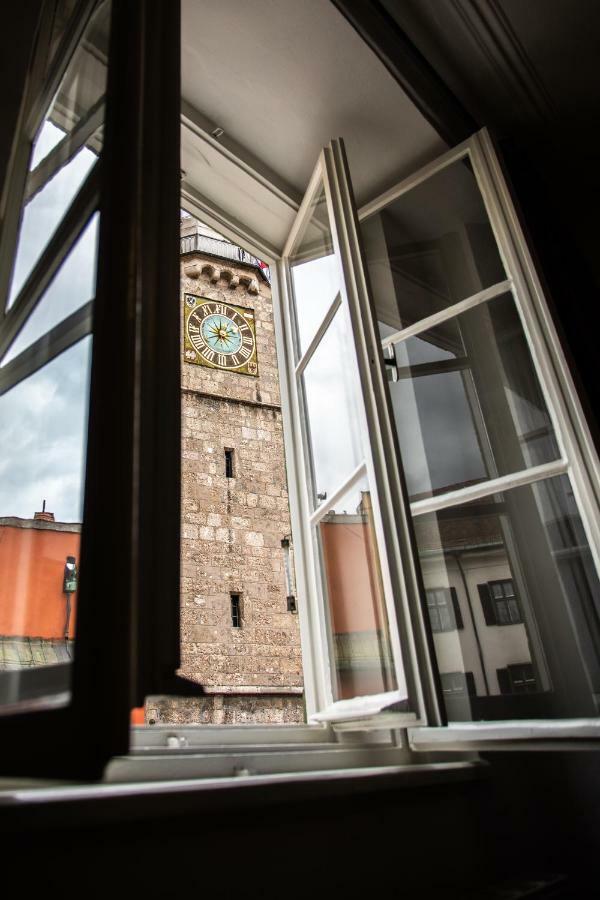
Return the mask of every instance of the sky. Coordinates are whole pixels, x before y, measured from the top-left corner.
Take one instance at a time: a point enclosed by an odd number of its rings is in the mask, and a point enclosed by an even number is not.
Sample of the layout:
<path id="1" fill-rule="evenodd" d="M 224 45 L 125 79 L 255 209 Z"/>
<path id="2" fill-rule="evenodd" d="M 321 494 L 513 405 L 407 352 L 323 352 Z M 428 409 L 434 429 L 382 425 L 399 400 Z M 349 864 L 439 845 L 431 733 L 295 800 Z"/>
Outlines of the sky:
<path id="1" fill-rule="evenodd" d="M 0 516 L 32 517 L 35 511 L 41 510 L 43 499 L 58 521 L 81 521 L 91 338 L 87 337 L 12 389 L 0 399 Z M 7 362 L 71 313 L 93 298 L 95 290 L 97 219 L 96 214 L 89 223 L 3 361 Z M 9 306 L 12 302 L 96 158 L 92 152 L 84 148 L 31 202 L 24 212 Z M 36 165 L 64 134 L 47 121 L 35 145 L 32 166 Z"/>

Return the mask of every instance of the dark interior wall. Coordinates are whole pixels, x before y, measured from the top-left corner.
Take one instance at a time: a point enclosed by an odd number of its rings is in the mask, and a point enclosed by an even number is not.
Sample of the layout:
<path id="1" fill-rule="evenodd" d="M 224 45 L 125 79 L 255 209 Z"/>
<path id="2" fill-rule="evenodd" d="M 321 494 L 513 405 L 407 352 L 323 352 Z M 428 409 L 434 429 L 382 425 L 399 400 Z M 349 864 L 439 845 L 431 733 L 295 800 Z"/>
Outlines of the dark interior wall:
<path id="1" fill-rule="evenodd" d="M 584 227 L 591 207 L 596 207 L 600 196 L 599 185 L 600 167 L 596 167 L 594 181 L 588 177 L 589 166 L 573 166 L 571 151 L 562 153 L 560 147 L 537 159 L 516 139 L 504 139 L 499 144 L 505 171 L 538 270 L 549 306 L 596 444 L 600 451 L 600 386 L 597 367 L 597 329 L 593 326 L 597 319 L 600 300 L 600 254 L 597 249 L 600 238 L 600 226 L 597 218 L 589 227 Z M 562 179 L 568 171 L 569 190 L 565 191 Z"/>
<path id="2" fill-rule="evenodd" d="M 208 892 L 211 897 L 274 897 L 369 896 L 464 898 L 491 898 L 500 885 L 564 876 L 564 891 L 547 896 L 591 897 L 584 888 L 594 885 L 599 832 L 597 810 L 596 754 L 497 754 L 485 779 L 459 784 L 390 789 L 361 795 L 284 796 L 285 787 L 249 789 L 253 800 L 238 807 L 224 796 L 222 809 L 200 797 L 193 801 L 182 797 L 163 811 L 160 799 L 135 805 L 121 800 L 100 827 L 87 824 L 89 811 L 74 806 L 64 808 L 58 818 L 36 817 L 32 810 L 17 825 L 7 809 L 0 826 L 10 824 L 10 833 L 2 835 L 2 847 L 13 871 L 27 873 L 27 885 L 59 890 L 61 896 L 107 897 L 118 887 L 141 897 L 168 897 Z M 593 780 L 595 799 L 590 798 L 589 775 Z"/>

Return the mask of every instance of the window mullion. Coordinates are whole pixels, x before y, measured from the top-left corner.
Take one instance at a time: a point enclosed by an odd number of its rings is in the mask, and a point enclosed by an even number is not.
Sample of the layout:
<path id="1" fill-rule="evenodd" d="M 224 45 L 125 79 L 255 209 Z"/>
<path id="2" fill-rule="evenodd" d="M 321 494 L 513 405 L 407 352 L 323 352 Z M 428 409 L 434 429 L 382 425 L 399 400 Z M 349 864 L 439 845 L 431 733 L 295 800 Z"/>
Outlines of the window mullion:
<path id="1" fill-rule="evenodd" d="M 413 517 L 437 511 L 486 497 L 513 488 L 527 485 L 559 475 L 565 474 L 569 469 L 568 463 L 563 460 L 557 460 L 511 474 L 492 479 L 454 491 L 451 491 L 422 500 L 413 502 L 410 506 Z"/>
<path id="2" fill-rule="evenodd" d="M 92 310 L 95 301 L 91 300 L 61 322 L 24 350 L 8 363 L 0 368 L 0 396 L 18 384 L 86 336 L 92 333 Z"/>
<path id="3" fill-rule="evenodd" d="M 474 294 L 440 311 L 422 319 L 405 328 L 390 335 L 381 340 L 381 347 L 384 349 L 391 345 L 405 341 L 437 326 L 452 318 L 457 316 L 512 289 L 512 279 L 507 279 Z"/>
<path id="4" fill-rule="evenodd" d="M 295 373 L 298 378 L 307 366 L 317 349 L 329 327 L 337 311 L 341 305 L 341 294 L 338 292 L 317 330 L 308 347 L 296 365 Z"/>
<path id="5" fill-rule="evenodd" d="M 80 120 L 71 132 L 67 133 L 63 138 L 40 162 L 36 168 L 31 171 L 28 177 L 25 193 L 25 202 L 30 202 L 36 194 L 40 192 L 59 170 L 70 162 L 104 122 L 105 114 L 105 100 L 102 96 Z"/>
<path id="6" fill-rule="evenodd" d="M 100 186 L 100 162 L 98 161 L 90 171 L 75 197 L 33 268 L 10 309 L 6 312 L 0 336 L 0 362 L 10 346 L 41 298 L 66 257 L 76 242 L 93 212 L 98 207 Z"/>

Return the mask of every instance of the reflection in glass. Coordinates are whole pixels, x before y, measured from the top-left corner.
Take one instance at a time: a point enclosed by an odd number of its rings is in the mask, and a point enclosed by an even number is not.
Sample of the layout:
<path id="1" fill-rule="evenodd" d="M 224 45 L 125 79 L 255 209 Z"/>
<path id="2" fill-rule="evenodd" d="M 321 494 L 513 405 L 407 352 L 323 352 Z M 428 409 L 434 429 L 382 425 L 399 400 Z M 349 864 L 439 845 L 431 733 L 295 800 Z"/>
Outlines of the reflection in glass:
<path id="1" fill-rule="evenodd" d="M 512 295 L 506 294 L 474 308 L 420 335 L 394 345 L 398 380 L 389 384 L 397 432 L 410 495 L 413 500 L 472 484 L 485 479 L 515 472 L 559 458 L 559 450 Z"/>
<path id="2" fill-rule="evenodd" d="M 12 305 L 55 230 L 97 159 L 96 154 L 84 147 L 67 165 L 63 167 L 25 207 L 22 219 L 13 278 L 7 307 Z"/>
<path id="3" fill-rule="evenodd" d="M 454 597 L 455 609 L 448 608 L 447 616 L 453 616 L 453 628 L 439 628 L 430 615 L 436 656 L 449 719 L 503 719 L 521 717 L 597 716 L 597 698 L 600 685 L 600 586 L 568 478 L 561 476 L 449 509 L 415 517 L 414 524 L 426 593 L 445 591 L 448 598 Z M 463 674 L 464 692 L 457 691 L 456 672 Z M 444 691 L 444 677 L 452 676 L 453 690 Z"/>
<path id="4" fill-rule="evenodd" d="M 292 278 L 299 349 L 298 356 L 302 356 L 339 291 L 340 285 L 338 266 L 334 253 L 324 188 L 321 186 L 312 204 L 310 215 L 300 232 L 289 258 Z"/>
<path id="5" fill-rule="evenodd" d="M 75 629 L 79 548 L 83 501 L 85 439 L 87 427 L 88 384 L 91 338 L 86 338 L 0 397 L 0 704 L 27 699 L 27 691 L 34 689 L 36 696 L 58 693 L 68 688 L 68 683 L 45 668 L 36 674 L 34 687 L 29 679 L 26 686 L 7 673 L 68 662 L 72 658 Z"/>
<path id="6" fill-rule="evenodd" d="M 364 457 L 359 431 L 357 385 L 357 367 L 344 309 L 339 309 L 302 375 L 305 402 L 307 441 L 311 449 L 313 482 L 313 502 L 317 505 L 344 482 Z"/>
<path id="7" fill-rule="evenodd" d="M 505 275 L 485 209 L 472 169 L 466 158 L 448 166 L 391 202 L 382 210 L 360 223 L 378 320 L 396 332 L 471 295 L 504 279 Z"/>
<path id="8" fill-rule="evenodd" d="M 387 616 L 385 608 L 377 543 L 374 528 L 370 493 L 366 480 L 350 492 L 322 519 L 317 527 L 328 597 L 337 684 L 337 700 L 395 690 L 396 683 L 391 654 Z"/>
<path id="9" fill-rule="evenodd" d="M 102 144 L 102 126 L 104 115 L 102 100 L 106 87 L 107 56 L 110 4 L 104 3 L 91 21 L 70 63 L 33 146 L 30 167 L 31 171 L 25 189 L 26 202 L 23 211 L 7 308 L 11 307 L 56 229 L 98 158 Z"/>
<path id="10" fill-rule="evenodd" d="M 99 216 L 96 212 L 73 247 L 56 275 L 0 364 L 4 365 L 83 305 L 94 298 L 95 293 L 97 241 Z"/>
<path id="11" fill-rule="evenodd" d="M 110 13 L 111 6 L 109 2 L 103 2 L 92 18 L 68 66 L 60 86 L 45 117 L 45 122 L 35 141 L 30 166 L 31 170 L 35 169 L 55 146 L 75 131 L 79 125 L 85 121 L 103 99 L 106 83 Z M 97 134 L 89 140 L 96 153 L 101 149 L 101 135 Z"/>

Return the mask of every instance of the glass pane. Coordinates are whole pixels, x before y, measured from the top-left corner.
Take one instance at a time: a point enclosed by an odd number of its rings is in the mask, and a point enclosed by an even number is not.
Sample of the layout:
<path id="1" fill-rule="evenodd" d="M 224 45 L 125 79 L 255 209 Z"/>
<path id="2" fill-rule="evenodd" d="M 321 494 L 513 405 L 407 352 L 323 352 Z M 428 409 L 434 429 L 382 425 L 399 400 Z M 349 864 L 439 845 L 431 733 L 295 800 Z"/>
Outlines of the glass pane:
<path id="1" fill-rule="evenodd" d="M 312 205 L 311 214 L 299 235 L 289 258 L 292 278 L 299 349 L 299 358 L 305 351 L 340 289 L 340 280 L 337 260 L 334 254 L 324 188 L 321 187 Z"/>
<path id="2" fill-rule="evenodd" d="M 94 113 L 91 119 L 87 118 L 93 108 L 104 95 L 106 80 L 106 68 L 110 5 L 105 2 L 92 20 L 70 64 L 34 144 L 30 166 L 32 170 L 39 166 L 54 148 L 58 155 L 55 166 L 49 158 L 40 183 L 37 171 L 30 174 L 26 188 L 26 197 L 32 192 L 23 210 L 17 249 L 7 307 L 10 308 L 97 159 L 102 145 L 102 132 L 103 110 Z M 78 141 L 77 132 L 78 126 L 86 129 L 86 120 L 92 123 L 83 143 Z"/>
<path id="3" fill-rule="evenodd" d="M 84 489 L 84 461 L 87 426 L 89 371 L 92 338 L 86 338 L 0 397 L 0 673 L 0 704 L 30 699 L 32 689 L 37 697 L 69 690 L 70 674 L 57 676 L 51 667 L 72 659 L 75 629 L 79 551 Z M 45 667 L 22 681 L 18 672 Z"/>
<path id="4" fill-rule="evenodd" d="M 391 653 L 388 624 L 383 591 L 378 548 L 375 534 L 370 490 L 365 478 L 361 483 L 351 490 L 320 522 L 316 530 L 322 558 L 333 642 L 333 651 L 337 684 L 337 700 L 392 691 L 397 687 Z"/>
<path id="5" fill-rule="evenodd" d="M 110 2 L 104 2 L 92 18 L 68 66 L 58 91 L 45 117 L 44 124 L 35 141 L 30 166 L 32 171 L 59 142 L 74 131 L 96 105 L 104 96 L 106 84 L 110 13 Z M 94 150 L 99 153 L 100 145 L 96 142 L 101 139 L 99 135 L 89 140 L 94 142 Z"/>
<path id="6" fill-rule="evenodd" d="M 339 309 L 302 375 L 306 416 L 305 423 L 308 444 L 311 450 L 313 482 L 313 502 L 317 505 L 344 482 L 364 457 L 359 431 L 358 396 L 357 382 L 358 378 L 355 356 L 344 309 Z"/>
<path id="7" fill-rule="evenodd" d="M 597 716 L 600 685 L 600 585 L 568 477 L 561 476 L 413 519 L 425 589 L 454 588 L 463 628 L 442 632 L 432 628 L 437 662 L 443 680 L 444 673 L 472 673 L 474 688 L 472 695 L 446 701 L 448 719 L 502 719 L 536 717 Z"/>
<path id="8" fill-rule="evenodd" d="M 415 337 L 393 345 L 399 378 L 390 387 L 396 427 L 410 496 L 414 500 L 558 459 L 560 453 L 513 298 L 507 294 L 471 309 L 465 313 Z"/>
<path id="9" fill-rule="evenodd" d="M 95 213 L 73 248 L 2 361 L 4 365 L 83 305 L 94 298 L 95 292 L 97 242 L 99 214 Z"/>
<path id="10" fill-rule="evenodd" d="M 506 278 L 484 205 L 470 164 L 466 158 L 447 167 L 391 202 L 382 210 L 362 222 L 361 227 L 366 260 L 369 271 L 378 321 L 395 331 L 399 330 Z"/>
<path id="11" fill-rule="evenodd" d="M 26 206 L 23 213 L 11 289 L 7 306 L 10 308 L 78 191 L 97 159 L 94 153 L 86 148 L 82 148 L 71 162 L 64 166 Z"/>

